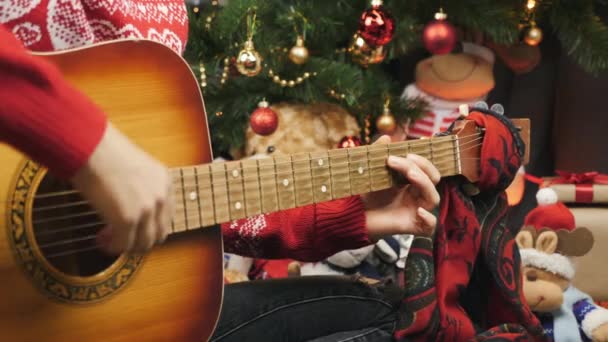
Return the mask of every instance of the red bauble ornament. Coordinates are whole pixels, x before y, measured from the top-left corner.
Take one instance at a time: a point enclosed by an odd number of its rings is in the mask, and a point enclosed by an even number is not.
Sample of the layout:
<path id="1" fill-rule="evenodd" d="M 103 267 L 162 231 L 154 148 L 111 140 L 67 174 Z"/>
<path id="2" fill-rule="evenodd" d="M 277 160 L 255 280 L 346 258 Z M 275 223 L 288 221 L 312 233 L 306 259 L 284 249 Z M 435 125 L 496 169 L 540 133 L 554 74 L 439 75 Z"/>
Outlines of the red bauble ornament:
<path id="1" fill-rule="evenodd" d="M 356 136 L 344 136 L 346 137 L 342 138 L 338 145 L 338 148 L 348 148 L 360 146 L 362 145 L 360 138 Z"/>
<path id="2" fill-rule="evenodd" d="M 276 112 L 269 108 L 269 102 L 263 101 L 259 103 L 258 107 L 251 115 L 250 120 L 250 124 L 253 131 L 257 134 L 265 136 L 271 134 L 275 132 L 278 126 L 278 116 Z"/>
<path id="3" fill-rule="evenodd" d="M 455 47 L 457 40 L 457 36 L 456 29 L 446 20 L 442 19 L 440 20 L 433 20 L 425 26 L 422 39 L 425 47 L 431 53 L 438 55 L 450 53 Z"/>
<path id="4" fill-rule="evenodd" d="M 369 44 L 373 46 L 381 46 L 390 42 L 393 37 L 395 29 L 395 23 L 392 16 L 381 4 L 381 2 L 376 2 L 374 1 L 371 8 L 362 13 L 359 23 L 359 35 Z"/>

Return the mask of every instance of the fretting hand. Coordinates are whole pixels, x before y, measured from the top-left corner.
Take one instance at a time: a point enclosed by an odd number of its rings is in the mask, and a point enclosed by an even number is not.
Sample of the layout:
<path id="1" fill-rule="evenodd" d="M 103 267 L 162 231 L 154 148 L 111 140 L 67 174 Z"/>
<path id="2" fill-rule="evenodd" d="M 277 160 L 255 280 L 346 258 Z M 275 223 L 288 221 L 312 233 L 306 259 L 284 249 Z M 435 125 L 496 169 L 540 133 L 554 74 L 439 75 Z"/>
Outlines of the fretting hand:
<path id="1" fill-rule="evenodd" d="M 390 156 L 387 161 L 388 166 L 403 175 L 408 181 L 408 185 L 370 193 L 362 196 L 366 213 L 366 223 L 370 238 L 375 241 L 387 236 L 397 234 L 411 234 L 421 236 L 430 236 L 433 232 L 437 221 L 435 216 L 430 212 L 439 204 L 440 196 L 435 186 L 440 180 L 440 174 L 436 167 L 428 160 L 418 155 L 410 154 L 405 158 Z M 390 143 L 390 138 L 384 135 L 375 143 L 382 144 Z"/>

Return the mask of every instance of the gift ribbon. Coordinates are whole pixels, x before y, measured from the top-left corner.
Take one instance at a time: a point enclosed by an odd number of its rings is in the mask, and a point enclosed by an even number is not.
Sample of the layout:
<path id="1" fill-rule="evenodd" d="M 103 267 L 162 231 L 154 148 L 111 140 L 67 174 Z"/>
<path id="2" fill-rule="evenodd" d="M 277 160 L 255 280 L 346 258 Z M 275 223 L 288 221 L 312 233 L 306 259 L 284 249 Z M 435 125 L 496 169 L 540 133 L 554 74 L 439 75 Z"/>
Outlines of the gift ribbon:
<path id="1" fill-rule="evenodd" d="M 579 203 L 593 203 L 593 184 L 603 184 L 608 185 L 608 175 L 593 171 L 592 172 L 576 173 L 558 170 L 555 171 L 558 177 L 550 182 L 549 185 L 560 184 L 575 184 L 575 201 Z"/>

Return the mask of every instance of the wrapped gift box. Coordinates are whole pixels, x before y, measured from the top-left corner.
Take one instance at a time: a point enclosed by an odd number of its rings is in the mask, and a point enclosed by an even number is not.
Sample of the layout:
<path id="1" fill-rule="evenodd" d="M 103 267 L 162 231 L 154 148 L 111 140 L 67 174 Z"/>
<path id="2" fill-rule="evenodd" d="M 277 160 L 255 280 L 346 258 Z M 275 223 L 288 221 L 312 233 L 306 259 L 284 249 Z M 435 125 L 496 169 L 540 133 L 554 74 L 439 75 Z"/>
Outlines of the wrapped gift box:
<path id="1" fill-rule="evenodd" d="M 574 216 L 577 227 L 585 227 L 591 230 L 594 236 L 595 241 L 593 247 L 589 253 L 582 257 L 576 259 L 576 274 L 573 282 L 576 287 L 592 296 L 597 301 L 608 301 L 608 206 L 586 207 L 579 207 L 569 206 Z"/>
<path id="2" fill-rule="evenodd" d="M 559 200 L 565 203 L 581 203 L 608 204 L 608 176 L 594 172 L 590 172 L 577 174 L 557 171 L 559 177 L 545 178 L 542 187 L 551 187 L 557 194 Z"/>

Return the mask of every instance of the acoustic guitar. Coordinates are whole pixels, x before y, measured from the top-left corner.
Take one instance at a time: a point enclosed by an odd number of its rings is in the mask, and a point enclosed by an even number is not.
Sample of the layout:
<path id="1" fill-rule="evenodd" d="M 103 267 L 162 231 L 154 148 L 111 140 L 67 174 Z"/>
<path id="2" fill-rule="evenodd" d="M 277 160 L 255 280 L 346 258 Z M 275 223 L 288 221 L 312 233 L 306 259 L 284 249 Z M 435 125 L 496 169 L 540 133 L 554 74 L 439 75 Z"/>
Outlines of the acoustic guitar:
<path id="1" fill-rule="evenodd" d="M 206 341 L 214 330 L 221 306 L 223 293 L 223 248 L 219 223 L 388 188 L 400 181 L 386 168 L 386 156 L 416 153 L 429 158 L 444 176 L 463 175 L 473 182 L 477 180 L 482 132 L 472 121 L 462 120 L 451 135 L 419 140 L 268 158 L 220 163 L 213 163 L 204 103 L 195 76 L 182 58 L 163 45 L 145 40 L 120 40 L 57 53 L 38 54 L 56 65 L 75 86 L 94 100 L 108 114 L 110 121 L 142 148 L 171 167 L 175 187 L 176 212 L 172 222 L 172 233 L 167 242 L 144 255 L 107 256 L 97 249 L 95 235 L 105 224 L 81 196 L 66 183 L 53 178 L 46 169 L 10 147 L 0 146 L 0 245 L 0 340 L 7 341 Z M 515 120 L 526 143 L 529 138 L 529 121 Z"/>

